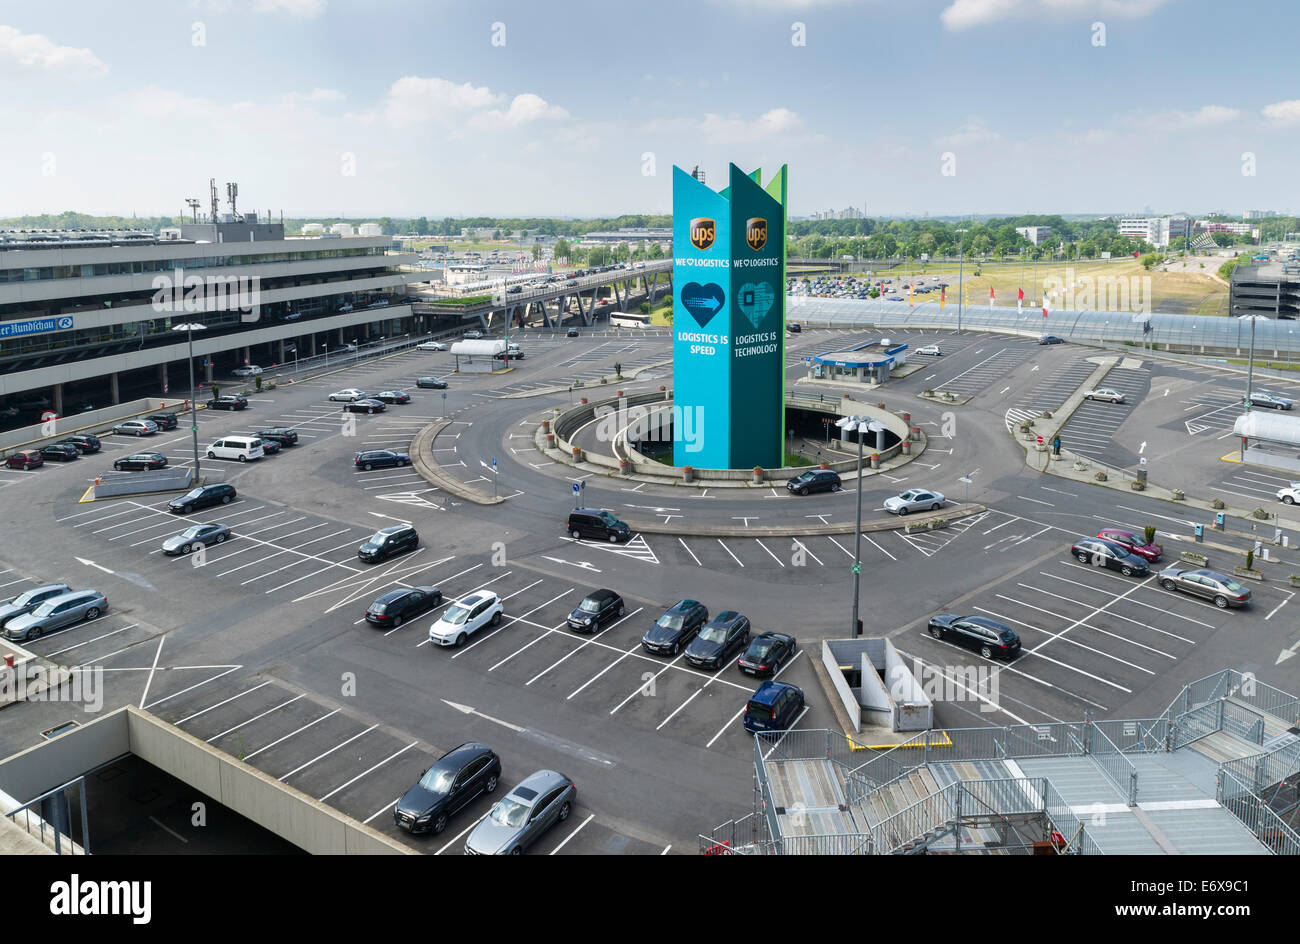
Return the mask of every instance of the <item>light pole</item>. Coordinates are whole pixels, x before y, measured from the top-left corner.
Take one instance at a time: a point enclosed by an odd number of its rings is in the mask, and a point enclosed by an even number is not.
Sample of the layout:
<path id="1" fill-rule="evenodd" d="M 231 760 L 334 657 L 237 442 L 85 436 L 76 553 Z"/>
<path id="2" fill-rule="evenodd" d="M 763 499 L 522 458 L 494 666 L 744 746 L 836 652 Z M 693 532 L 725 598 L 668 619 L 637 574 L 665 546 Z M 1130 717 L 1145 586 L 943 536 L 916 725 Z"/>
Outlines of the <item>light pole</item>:
<path id="1" fill-rule="evenodd" d="M 855 416 L 845 416 L 834 422 L 837 427 L 848 432 L 856 432 L 858 441 L 857 484 L 855 542 L 854 562 L 852 569 L 854 580 L 851 631 L 851 638 L 859 637 L 859 602 L 861 563 L 862 491 L 863 469 L 863 440 L 865 432 L 878 432 L 884 429 L 883 425 L 875 421 L 868 421 L 865 417 Z"/>
<path id="2" fill-rule="evenodd" d="M 204 330 L 205 326 L 200 323 L 188 323 L 173 326 L 172 331 L 186 331 L 188 346 L 188 363 L 189 369 L 191 424 L 194 470 L 194 477 L 193 481 L 197 484 L 201 476 L 198 441 L 198 435 L 193 358 L 193 332 L 197 330 Z"/>
<path id="3" fill-rule="evenodd" d="M 959 288 L 957 330 L 957 334 L 961 335 L 961 329 L 963 306 L 963 295 L 964 255 L 964 233 L 969 230 L 962 228 L 955 231 L 959 233 Z"/>

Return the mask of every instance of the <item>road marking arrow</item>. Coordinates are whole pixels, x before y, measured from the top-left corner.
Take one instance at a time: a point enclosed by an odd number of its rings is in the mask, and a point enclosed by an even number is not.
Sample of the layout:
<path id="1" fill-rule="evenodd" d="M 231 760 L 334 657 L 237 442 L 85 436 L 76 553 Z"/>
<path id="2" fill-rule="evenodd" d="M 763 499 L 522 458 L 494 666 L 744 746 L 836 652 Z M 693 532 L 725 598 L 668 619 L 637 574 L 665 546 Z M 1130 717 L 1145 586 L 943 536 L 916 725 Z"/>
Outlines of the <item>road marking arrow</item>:
<path id="1" fill-rule="evenodd" d="M 566 560 L 543 555 L 543 559 L 550 561 L 577 567 L 599 573 L 603 572 L 597 568 L 588 562 L 583 561 L 579 562 L 570 562 Z"/>
<path id="2" fill-rule="evenodd" d="M 115 574 L 115 572 L 101 565 L 89 560 L 77 557 L 76 560 L 83 565 L 90 566 L 109 574 Z"/>
<path id="3" fill-rule="evenodd" d="M 482 713 L 470 706 L 463 705 L 444 699 L 441 700 L 450 707 L 462 713 L 466 714 L 475 715 L 496 724 L 507 728 L 518 733 L 526 732 L 526 728 L 498 719 Z"/>
<path id="4" fill-rule="evenodd" d="M 1287 649 L 1281 651 L 1275 664 L 1279 664 L 1288 659 L 1294 657 L 1297 653 L 1297 649 L 1300 648 L 1300 640 L 1297 640 L 1297 642 Z"/>

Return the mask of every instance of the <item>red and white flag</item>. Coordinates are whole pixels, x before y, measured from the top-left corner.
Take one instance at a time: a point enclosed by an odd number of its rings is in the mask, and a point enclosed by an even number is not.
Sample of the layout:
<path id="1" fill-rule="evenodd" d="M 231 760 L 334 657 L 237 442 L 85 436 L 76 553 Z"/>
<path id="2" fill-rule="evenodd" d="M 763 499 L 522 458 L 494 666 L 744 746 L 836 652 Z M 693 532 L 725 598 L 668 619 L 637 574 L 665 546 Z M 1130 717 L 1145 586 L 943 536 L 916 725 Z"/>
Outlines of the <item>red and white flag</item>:
<path id="1" fill-rule="evenodd" d="M 989 305 L 990 311 L 994 306 L 995 294 L 995 290 L 993 286 L 990 286 Z"/>
<path id="2" fill-rule="evenodd" d="M 1042 314 L 1044 319 L 1048 319 L 1049 308 L 1049 304 L 1048 300 L 1046 296 L 1044 296 Z"/>
<path id="3" fill-rule="evenodd" d="M 1017 306 L 1018 312 L 1022 311 L 1023 305 L 1023 301 L 1024 295 L 1023 288 L 1019 288 L 1018 293 Z"/>

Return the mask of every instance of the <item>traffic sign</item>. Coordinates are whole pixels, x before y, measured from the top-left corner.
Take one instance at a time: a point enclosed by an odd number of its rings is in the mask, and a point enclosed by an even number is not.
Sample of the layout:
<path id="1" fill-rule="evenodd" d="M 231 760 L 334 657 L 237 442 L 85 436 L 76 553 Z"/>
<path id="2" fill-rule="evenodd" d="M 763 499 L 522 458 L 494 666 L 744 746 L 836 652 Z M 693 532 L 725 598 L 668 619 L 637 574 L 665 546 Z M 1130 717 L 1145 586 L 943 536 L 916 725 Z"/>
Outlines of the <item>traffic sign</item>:
<path id="1" fill-rule="evenodd" d="M 1037 444 L 1039 445 L 1043 445 L 1044 443 L 1044 439 L 1041 435 L 1037 437 Z"/>
<path id="2" fill-rule="evenodd" d="M 858 575 L 861 573 L 861 569 L 860 564 L 855 562 L 851 567 L 851 571 L 853 574 Z"/>
<path id="3" fill-rule="evenodd" d="M 574 483 L 572 486 L 572 491 L 575 496 L 579 495 L 581 487 L 581 483 Z"/>

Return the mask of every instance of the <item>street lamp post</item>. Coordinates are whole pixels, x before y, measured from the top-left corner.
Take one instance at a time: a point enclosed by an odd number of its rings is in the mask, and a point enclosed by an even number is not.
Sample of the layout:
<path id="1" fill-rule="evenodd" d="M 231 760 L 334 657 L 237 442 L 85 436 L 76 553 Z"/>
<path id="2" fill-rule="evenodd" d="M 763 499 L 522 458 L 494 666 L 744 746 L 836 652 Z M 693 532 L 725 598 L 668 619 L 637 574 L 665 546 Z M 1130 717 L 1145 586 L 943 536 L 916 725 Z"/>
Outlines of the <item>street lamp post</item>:
<path id="1" fill-rule="evenodd" d="M 191 424 L 194 472 L 194 483 L 198 484 L 201 474 L 198 440 L 198 434 L 196 407 L 196 396 L 193 359 L 193 332 L 197 330 L 203 330 L 205 326 L 200 323 L 188 323 L 180 325 L 173 326 L 172 331 L 186 331 L 188 346 L 188 361 L 189 371 Z"/>
<path id="2" fill-rule="evenodd" d="M 968 230 L 963 228 L 955 230 L 959 233 L 959 280 L 957 334 L 960 335 L 961 331 L 963 307 L 963 293 L 964 255 L 964 234 Z"/>
<path id="3" fill-rule="evenodd" d="M 863 439 L 866 432 L 878 432 L 884 429 L 883 425 L 860 416 L 845 416 L 834 422 L 837 427 L 848 432 L 857 432 L 858 444 L 855 547 L 852 571 L 854 575 L 851 632 L 851 638 L 859 637 L 859 609 L 861 562 L 863 454 Z"/>

